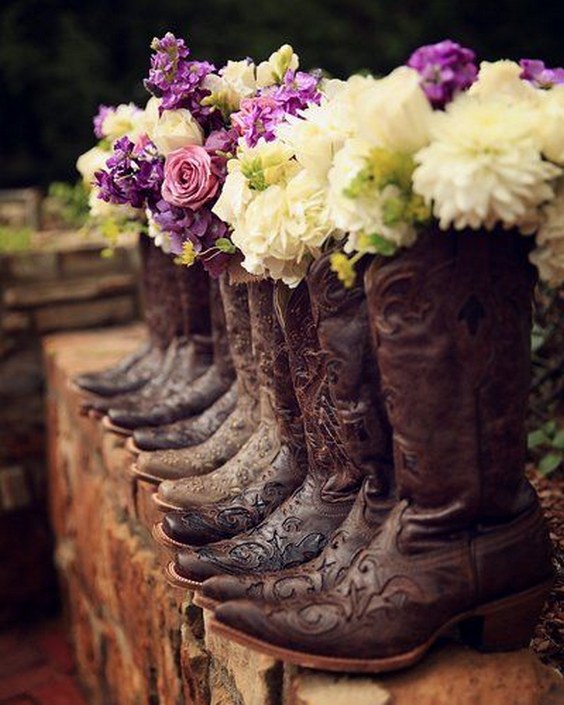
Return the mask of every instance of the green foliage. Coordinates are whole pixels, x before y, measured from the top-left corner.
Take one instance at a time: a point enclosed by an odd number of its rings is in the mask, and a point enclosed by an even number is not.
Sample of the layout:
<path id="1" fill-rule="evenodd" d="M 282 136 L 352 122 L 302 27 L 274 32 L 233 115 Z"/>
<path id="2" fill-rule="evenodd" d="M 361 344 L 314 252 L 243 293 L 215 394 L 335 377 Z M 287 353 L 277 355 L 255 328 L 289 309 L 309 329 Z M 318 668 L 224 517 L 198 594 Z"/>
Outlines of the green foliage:
<path id="1" fill-rule="evenodd" d="M 62 182 L 54 182 L 49 186 L 48 195 L 56 205 L 59 212 L 63 220 L 67 225 L 79 227 L 85 223 L 87 219 L 89 211 L 88 204 L 88 194 L 81 178 L 73 184 Z"/>
<path id="2" fill-rule="evenodd" d="M 32 230 L 26 227 L 22 228 L 17 228 L 5 226 L 0 226 L 0 253 L 26 251 L 30 249 Z"/>
<path id="3" fill-rule="evenodd" d="M 564 468 L 564 428 L 559 428 L 556 421 L 552 420 L 547 422 L 541 427 L 529 433 L 528 438 L 528 447 L 538 459 L 538 468 L 542 475 L 548 475 L 560 468 Z"/>

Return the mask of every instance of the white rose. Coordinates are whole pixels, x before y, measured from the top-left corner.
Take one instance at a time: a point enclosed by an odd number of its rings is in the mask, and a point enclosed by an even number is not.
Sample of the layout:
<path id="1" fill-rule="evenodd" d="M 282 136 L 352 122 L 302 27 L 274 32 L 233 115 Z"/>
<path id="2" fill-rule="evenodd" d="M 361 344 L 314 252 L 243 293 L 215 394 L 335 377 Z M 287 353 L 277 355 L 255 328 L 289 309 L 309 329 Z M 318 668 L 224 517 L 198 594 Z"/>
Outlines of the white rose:
<path id="1" fill-rule="evenodd" d="M 147 133 L 149 137 L 156 146 L 160 153 L 165 156 L 175 150 L 188 145 L 203 145 L 203 131 L 190 112 L 185 109 L 179 109 L 177 110 L 165 110 L 158 119 L 151 133 Z"/>
<path id="2" fill-rule="evenodd" d="M 398 152 L 413 153 L 427 144 L 429 140 L 429 128 L 433 110 L 420 85 L 420 76 L 418 72 L 403 65 L 382 79 L 376 79 L 368 77 L 364 79 L 364 90 L 356 92 L 356 121 L 358 128 L 358 136 L 376 146 L 382 146 Z M 361 85 L 357 80 L 356 85 L 361 89 Z"/>
<path id="3" fill-rule="evenodd" d="M 82 177 L 85 184 L 91 186 L 93 182 L 95 172 L 105 168 L 107 159 L 111 156 L 111 152 L 98 146 L 95 146 L 78 157 L 76 164 L 76 167 Z"/>
<path id="4" fill-rule="evenodd" d="M 114 141 L 132 132 L 136 118 L 141 111 L 136 105 L 131 103 L 127 104 L 120 104 L 113 110 L 109 110 L 102 123 L 102 132 L 105 137 L 112 141 Z"/>
<path id="5" fill-rule="evenodd" d="M 132 122 L 132 129 L 128 136 L 133 142 L 137 142 L 139 138 L 145 135 L 151 135 L 159 119 L 159 108 L 161 100 L 153 96 L 148 100 L 144 109 L 140 110 L 136 113 Z"/>
<path id="6" fill-rule="evenodd" d="M 281 82 L 285 74 L 289 69 L 293 70 L 297 70 L 299 63 L 299 58 L 294 52 L 292 47 L 286 44 L 282 46 L 270 56 L 268 60 L 258 65 L 257 70 L 257 87 L 262 88 Z"/>
<path id="7" fill-rule="evenodd" d="M 241 172 L 237 160 L 231 160 L 228 163 L 228 174 L 221 190 L 219 198 L 213 207 L 212 212 L 225 222 L 234 226 L 253 197 L 253 193 L 249 187 L 248 182 Z"/>
<path id="8" fill-rule="evenodd" d="M 107 202 L 97 197 L 98 189 L 93 188 L 89 195 L 88 202 L 91 217 L 95 219 L 100 219 L 125 220 L 139 216 L 139 210 L 134 208 L 127 204 L 116 204 Z"/>

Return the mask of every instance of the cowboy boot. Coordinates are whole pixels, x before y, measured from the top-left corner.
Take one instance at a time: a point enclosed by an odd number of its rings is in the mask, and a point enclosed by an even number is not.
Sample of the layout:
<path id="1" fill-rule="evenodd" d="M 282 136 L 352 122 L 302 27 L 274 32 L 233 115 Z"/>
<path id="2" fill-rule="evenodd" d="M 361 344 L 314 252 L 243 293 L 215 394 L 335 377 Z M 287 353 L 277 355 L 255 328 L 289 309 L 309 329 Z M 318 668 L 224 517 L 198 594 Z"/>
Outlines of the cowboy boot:
<path id="1" fill-rule="evenodd" d="M 349 456 L 339 438 L 336 411 L 330 392 L 328 368 L 330 357 L 320 346 L 307 286 L 304 281 L 291 295 L 282 314 L 289 351 L 300 349 L 305 360 L 295 373 L 296 395 L 302 409 L 309 466 L 303 483 L 299 489 L 258 526 L 232 539 L 218 542 L 201 548 L 179 550 L 175 563 L 168 566 L 169 577 L 180 584 L 195 589 L 199 588 L 202 581 L 215 575 L 271 572 L 297 566 L 316 557 L 323 549 L 332 533 L 341 525 L 350 511 L 363 479 L 363 472 Z M 306 373 L 308 380 L 299 379 Z"/>
<path id="2" fill-rule="evenodd" d="M 254 352 L 258 367 L 260 389 L 261 421 L 257 429 L 238 454 L 224 465 L 203 478 L 188 478 L 160 483 L 156 502 L 163 507 L 194 508 L 192 512 L 174 512 L 165 517 L 162 528 L 166 536 L 181 542 L 194 534 L 206 543 L 240 533 L 259 523 L 300 485 L 304 478 L 303 433 L 299 409 L 289 379 L 287 355 L 281 332 L 273 308 L 273 283 L 267 280 L 249 285 L 249 298 Z M 195 508 L 201 504 L 201 513 Z M 218 501 L 230 495 L 224 502 Z"/>
<path id="3" fill-rule="evenodd" d="M 157 483 L 167 479 L 176 479 L 192 475 L 201 475 L 210 472 L 224 463 L 235 454 L 248 439 L 257 426 L 259 411 L 257 376 L 252 351 L 251 329 L 249 314 L 247 288 L 244 284 L 230 285 L 223 277 L 220 281 L 221 297 L 223 301 L 228 342 L 237 378 L 237 402 L 234 410 L 220 428 L 202 444 L 188 448 L 140 453 L 132 470 L 143 479 Z M 215 376 L 210 380 L 207 372 L 187 388 L 192 391 L 192 395 L 184 394 L 185 409 L 190 403 L 195 413 L 206 406 L 205 402 L 211 385 L 215 383 L 216 392 L 212 402 L 219 397 L 218 391 L 225 391 L 219 383 Z"/>
<path id="4" fill-rule="evenodd" d="M 272 573 L 248 576 L 216 576 L 204 582 L 202 593 L 208 600 L 223 601 L 245 597 L 256 599 L 279 599 L 314 593 L 332 587 L 349 567 L 351 558 L 361 546 L 366 546 L 379 529 L 393 504 L 393 480 L 392 435 L 381 395 L 379 374 L 371 346 L 367 304 L 361 279 L 349 290 L 345 289 L 331 270 L 330 261 L 331 253 L 325 253 L 313 264 L 307 276 L 307 281 L 318 338 L 327 358 L 327 370 L 330 390 L 338 421 L 338 437 L 348 456 L 366 479 L 350 513 L 317 558 L 295 568 Z"/>
<path id="5" fill-rule="evenodd" d="M 144 318 L 148 328 L 149 340 L 131 355 L 126 357 L 113 367 L 96 373 L 86 373 L 75 376 L 72 381 L 83 390 L 104 397 L 111 397 L 140 389 L 154 377 L 162 364 L 165 351 L 171 341 L 171 332 L 167 323 L 162 317 L 163 299 L 168 297 L 167 289 L 171 288 L 170 274 L 173 264 L 170 257 L 157 248 L 149 238 L 140 235 L 138 245 L 141 263 L 140 273 L 142 298 L 144 305 Z M 85 401 L 85 409 L 90 405 Z"/>
<path id="6" fill-rule="evenodd" d="M 132 452 L 137 453 L 147 451 L 184 448 L 202 443 L 218 430 L 235 408 L 237 397 L 237 387 L 235 381 L 223 395 L 201 414 L 157 427 L 144 427 L 137 429 L 133 432 L 133 439 Z"/>
<path id="7" fill-rule="evenodd" d="M 239 600 L 225 603 L 216 610 L 215 631 L 269 654 L 300 665 L 335 670 L 378 672 L 406 667 L 418 661 L 437 639 L 457 625 L 463 639 L 485 650 L 510 650 L 527 646 L 552 580 L 551 545 L 536 495 L 525 477 L 525 414 L 529 387 L 532 273 L 527 257 L 529 242 L 514 232 L 429 232 L 421 236 L 416 245 L 385 265 L 375 259 L 366 275 L 366 288 L 384 395 L 394 434 L 394 454 L 398 502 L 373 540 L 353 557 L 350 568 L 334 588 L 303 599 L 261 603 Z"/>

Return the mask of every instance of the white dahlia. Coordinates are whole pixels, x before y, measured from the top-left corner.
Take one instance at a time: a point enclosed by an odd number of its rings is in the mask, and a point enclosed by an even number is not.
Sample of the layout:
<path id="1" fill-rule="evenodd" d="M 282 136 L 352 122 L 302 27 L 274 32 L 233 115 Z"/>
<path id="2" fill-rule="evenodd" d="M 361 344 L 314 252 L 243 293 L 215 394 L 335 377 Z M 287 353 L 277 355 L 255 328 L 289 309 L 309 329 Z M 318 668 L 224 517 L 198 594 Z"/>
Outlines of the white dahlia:
<path id="1" fill-rule="evenodd" d="M 481 99 L 465 94 L 452 102 L 444 113 L 436 111 L 433 119 L 431 144 L 418 152 L 414 159 L 418 164 L 413 177 L 414 190 L 433 206 L 433 212 L 444 230 L 453 225 L 456 229 L 485 227 L 490 229 L 500 222 L 504 227 L 516 227 L 529 232 L 535 225 L 534 212 L 553 196 L 552 180 L 561 173 L 561 169 L 543 160 L 541 152 L 541 134 L 538 111 L 530 109 L 527 104 L 509 103 L 502 99 Z"/>

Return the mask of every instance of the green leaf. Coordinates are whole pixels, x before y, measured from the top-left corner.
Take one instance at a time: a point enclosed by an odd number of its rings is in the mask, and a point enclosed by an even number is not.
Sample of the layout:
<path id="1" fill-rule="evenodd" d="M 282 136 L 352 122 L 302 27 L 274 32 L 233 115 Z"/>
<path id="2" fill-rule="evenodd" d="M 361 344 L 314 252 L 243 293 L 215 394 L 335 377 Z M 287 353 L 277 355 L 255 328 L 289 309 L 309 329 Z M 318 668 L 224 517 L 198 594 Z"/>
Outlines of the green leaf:
<path id="1" fill-rule="evenodd" d="M 555 435 L 551 442 L 552 447 L 560 450 L 564 450 L 564 429 L 560 429 Z"/>
<path id="2" fill-rule="evenodd" d="M 215 247 L 222 252 L 232 254 L 236 252 L 236 248 L 234 244 L 227 238 L 220 238 L 215 241 Z"/>
<path id="3" fill-rule="evenodd" d="M 397 246 L 393 243 L 378 234 L 375 233 L 368 235 L 368 240 L 370 244 L 376 249 L 378 254 L 385 256 L 391 256 L 395 254 L 397 250 Z"/>
<path id="4" fill-rule="evenodd" d="M 528 434 L 527 443 L 530 449 L 538 447 L 546 443 L 548 439 L 543 429 L 538 429 Z"/>
<path id="5" fill-rule="evenodd" d="M 548 475 L 558 468 L 564 459 L 563 455 L 559 453 L 549 453 L 542 458 L 539 464 L 539 470 L 541 474 L 545 476 Z"/>
<path id="6" fill-rule="evenodd" d="M 557 426 L 555 421 L 554 420 L 550 420 L 544 424 L 542 428 L 547 435 L 547 436 L 552 437 L 557 431 Z"/>

